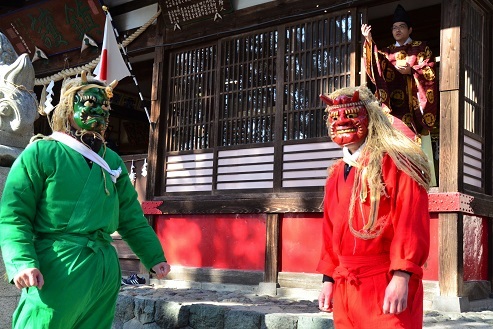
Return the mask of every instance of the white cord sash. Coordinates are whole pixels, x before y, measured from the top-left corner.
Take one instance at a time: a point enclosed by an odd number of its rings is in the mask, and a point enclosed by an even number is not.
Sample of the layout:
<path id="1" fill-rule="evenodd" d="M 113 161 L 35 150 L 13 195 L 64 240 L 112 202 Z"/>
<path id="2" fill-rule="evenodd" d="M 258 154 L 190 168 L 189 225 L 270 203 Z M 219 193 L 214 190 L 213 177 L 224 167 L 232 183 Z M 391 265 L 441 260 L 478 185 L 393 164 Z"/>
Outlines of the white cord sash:
<path id="1" fill-rule="evenodd" d="M 66 145 L 90 160 L 97 164 L 106 171 L 110 174 L 113 183 L 115 183 L 122 171 L 121 167 L 115 170 L 112 170 L 104 159 L 92 150 L 74 138 L 66 134 L 59 132 L 55 131 L 49 136 L 52 138 Z"/>

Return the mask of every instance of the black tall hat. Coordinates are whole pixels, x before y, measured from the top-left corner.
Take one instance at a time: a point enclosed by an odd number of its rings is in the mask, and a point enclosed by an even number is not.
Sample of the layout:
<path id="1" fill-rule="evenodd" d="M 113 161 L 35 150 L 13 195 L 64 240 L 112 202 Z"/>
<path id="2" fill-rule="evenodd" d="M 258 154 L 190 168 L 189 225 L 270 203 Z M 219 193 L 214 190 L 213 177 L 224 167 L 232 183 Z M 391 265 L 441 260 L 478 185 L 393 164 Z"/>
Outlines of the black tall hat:
<path id="1" fill-rule="evenodd" d="M 405 9 L 399 4 L 398 4 L 394 12 L 394 14 L 393 23 L 400 22 L 404 22 L 409 26 L 407 27 L 411 27 L 411 21 L 409 16 Z"/>

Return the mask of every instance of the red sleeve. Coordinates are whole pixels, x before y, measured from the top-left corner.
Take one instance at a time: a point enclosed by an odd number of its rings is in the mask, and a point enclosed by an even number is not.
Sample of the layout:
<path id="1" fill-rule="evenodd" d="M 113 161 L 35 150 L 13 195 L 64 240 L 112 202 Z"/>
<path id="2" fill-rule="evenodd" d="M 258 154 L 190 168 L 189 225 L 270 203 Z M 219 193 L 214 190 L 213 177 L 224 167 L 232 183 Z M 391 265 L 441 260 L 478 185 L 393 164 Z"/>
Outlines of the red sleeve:
<path id="1" fill-rule="evenodd" d="M 388 191 L 393 199 L 392 212 L 392 222 L 394 234 L 390 247 L 390 261 L 391 259 L 390 271 L 401 270 L 407 271 L 422 277 L 422 268 L 428 256 L 430 241 L 430 234 L 429 230 L 430 222 L 428 207 L 428 194 L 426 190 L 420 186 L 409 176 L 396 168 L 391 158 L 387 156 L 384 160 L 383 167 L 383 172 Z"/>
<path id="2" fill-rule="evenodd" d="M 338 265 L 338 256 L 334 253 L 332 245 L 333 231 L 333 226 L 328 214 L 328 202 L 326 202 L 327 198 L 334 193 L 334 184 L 332 184 L 332 180 L 337 178 L 338 172 L 337 167 L 335 167 L 331 175 L 327 178 L 324 195 L 324 213 L 322 233 L 323 237 L 323 243 L 322 248 L 321 257 L 316 270 L 318 272 L 332 277 L 334 270 Z"/>

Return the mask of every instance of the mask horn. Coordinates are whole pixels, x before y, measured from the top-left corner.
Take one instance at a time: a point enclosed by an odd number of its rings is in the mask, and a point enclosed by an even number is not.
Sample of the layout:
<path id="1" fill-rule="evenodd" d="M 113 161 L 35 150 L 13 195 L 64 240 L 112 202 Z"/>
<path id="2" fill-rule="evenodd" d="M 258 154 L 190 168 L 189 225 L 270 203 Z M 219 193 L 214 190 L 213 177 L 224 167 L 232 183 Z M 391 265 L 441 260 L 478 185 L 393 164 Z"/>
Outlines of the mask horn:
<path id="1" fill-rule="evenodd" d="M 359 102 L 359 92 L 360 91 L 356 90 L 353 95 L 351 102 L 354 103 Z"/>
<path id="2" fill-rule="evenodd" d="M 322 101 L 326 104 L 330 106 L 334 105 L 333 104 L 333 100 L 331 99 L 327 96 L 323 94 L 319 94 L 321 95 L 319 96 Z"/>
<path id="3" fill-rule="evenodd" d="M 109 88 L 110 87 L 113 89 L 117 86 L 118 82 L 118 80 L 115 80 L 109 84 Z"/>
<path id="4" fill-rule="evenodd" d="M 81 73 L 81 77 L 82 83 L 87 84 L 87 73 L 84 69 Z"/>

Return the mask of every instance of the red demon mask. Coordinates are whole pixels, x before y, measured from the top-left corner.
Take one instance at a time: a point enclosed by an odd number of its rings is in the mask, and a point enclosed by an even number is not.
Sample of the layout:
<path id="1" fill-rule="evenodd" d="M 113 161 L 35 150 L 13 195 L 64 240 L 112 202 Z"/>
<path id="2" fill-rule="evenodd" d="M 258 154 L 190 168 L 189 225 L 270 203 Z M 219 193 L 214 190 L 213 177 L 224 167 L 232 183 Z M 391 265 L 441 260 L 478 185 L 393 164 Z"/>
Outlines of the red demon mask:
<path id="1" fill-rule="evenodd" d="M 327 125 L 329 129 L 329 135 L 334 142 L 341 146 L 348 146 L 352 144 L 362 144 L 368 135 L 369 120 L 367 111 L 364 102 L 360 101 L 358 91 L 356 91 L 352 97 L 344 95 L 339 96 L 334 99 L 332 99 L 324 95 L 320 95 L 321 99 L 328 105 L 326 110 L 328 113 Z"/>

